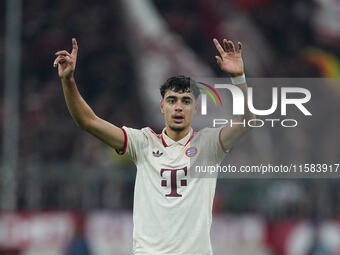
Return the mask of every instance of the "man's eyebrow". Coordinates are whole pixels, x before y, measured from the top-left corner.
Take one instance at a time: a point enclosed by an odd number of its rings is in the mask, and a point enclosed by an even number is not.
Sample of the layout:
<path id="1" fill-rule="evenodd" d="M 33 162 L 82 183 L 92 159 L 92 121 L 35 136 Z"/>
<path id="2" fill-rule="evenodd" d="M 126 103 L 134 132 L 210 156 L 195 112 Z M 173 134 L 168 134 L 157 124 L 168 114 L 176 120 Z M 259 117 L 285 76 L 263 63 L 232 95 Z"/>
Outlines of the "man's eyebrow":
<path id="1" fill-rule="evenodd" d="M 182 100 L 193 100 L 192 97 L 188 96 L 184 96 L 179 98 Z M 176 96 L 170 95 L 165 98 L 166 100 L 169 99 L 176 99 L 177 101 L 178 97 Z"/>
<path id="2" fill-rule="evenodd" d="M 175 96 L 167 96 L 166 99 L 177 99 L 177 97 Z"/>
<path id="3" fill-rule="evenodd" d="M 181 98 L 185 100 L 187 99 L 192 100 L 192 98 L 188 96 L 185 96 Z"/>

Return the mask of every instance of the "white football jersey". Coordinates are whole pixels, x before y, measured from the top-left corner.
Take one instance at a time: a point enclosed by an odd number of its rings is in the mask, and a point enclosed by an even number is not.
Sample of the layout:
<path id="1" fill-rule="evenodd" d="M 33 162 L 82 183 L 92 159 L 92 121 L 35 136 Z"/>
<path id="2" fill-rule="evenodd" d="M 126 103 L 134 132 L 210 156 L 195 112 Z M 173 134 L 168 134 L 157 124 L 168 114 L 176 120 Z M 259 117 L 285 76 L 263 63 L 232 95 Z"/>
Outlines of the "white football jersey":
<path id="1" fill-rule="evenodd" d="M 221 128 L 206 128 L 196 132 L 190 131 L 186 137 L 176 142 L 167 136 L 164 131 L 158 135 L 148 127 L 141 130 L 123 127 L 125 138 L 124 150 L 120 154 L 127 152 L 137 167 L 134 195 L 133 221 L 134 225 L 133 234 L 133 254 L 138 255 L 194 255 L 208 255 L 212 254 L 210 239 L 210 231 L 212 219 L 212 208 L 217 176 L 210 176 L 210 178 L 198 178 L 190 175 L 190 171 L 194 171 L 192 165 L 219 165 L 225 156 L 219 137 Z"/>

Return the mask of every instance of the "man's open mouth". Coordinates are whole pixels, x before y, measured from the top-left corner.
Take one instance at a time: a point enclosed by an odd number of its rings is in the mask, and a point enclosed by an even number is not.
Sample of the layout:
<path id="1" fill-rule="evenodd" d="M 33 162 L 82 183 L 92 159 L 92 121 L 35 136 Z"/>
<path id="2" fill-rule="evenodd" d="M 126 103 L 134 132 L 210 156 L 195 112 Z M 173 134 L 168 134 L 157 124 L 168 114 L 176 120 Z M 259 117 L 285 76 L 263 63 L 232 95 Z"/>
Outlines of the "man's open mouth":
<path id="1" fill-rule="evenodd" d="M 180 123 L 184 121 L 184 116 L 176 116 L 176 115 L 171 118 L 173 118 L 175 123 Z"/>

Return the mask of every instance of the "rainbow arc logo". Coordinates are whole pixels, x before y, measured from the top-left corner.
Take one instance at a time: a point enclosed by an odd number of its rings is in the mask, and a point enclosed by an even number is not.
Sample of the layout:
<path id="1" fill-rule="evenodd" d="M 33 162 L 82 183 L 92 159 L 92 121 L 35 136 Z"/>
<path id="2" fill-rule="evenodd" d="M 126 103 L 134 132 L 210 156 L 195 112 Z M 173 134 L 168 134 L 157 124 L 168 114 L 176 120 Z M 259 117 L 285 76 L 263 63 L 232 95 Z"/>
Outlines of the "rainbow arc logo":
<path id="1" fill-rule="evenodd" d="M 223 106 L 223 104 L 219 94 L 218 93 L 215 88 L 214 89 L 211 85 L 201 82 L 197 82 L 197 83 L 202 85 L 205 87 L 199 87 L 200 90 L 206 93 L 201 95 L 202 104 L 201 105 L 201 113 L 202 115 L 206 115 L 207 113 L 207 95 L 211 96 L 210 97 L 213 101 L 216 107 L 218 105 L 214 95 L 216 96 L 218 100 L 220 105 Z"/>

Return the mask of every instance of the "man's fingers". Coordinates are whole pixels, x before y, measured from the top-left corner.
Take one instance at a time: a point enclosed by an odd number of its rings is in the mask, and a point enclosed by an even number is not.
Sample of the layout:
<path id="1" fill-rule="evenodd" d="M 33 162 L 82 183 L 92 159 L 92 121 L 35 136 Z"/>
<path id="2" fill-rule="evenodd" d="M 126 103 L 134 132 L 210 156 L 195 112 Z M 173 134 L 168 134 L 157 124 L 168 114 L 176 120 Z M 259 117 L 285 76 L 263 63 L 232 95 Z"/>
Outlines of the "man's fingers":
<path id="1" fill-rule="evenodd" d="M 213 41 L 217 49 L 221 56 L 225 53 L 222 47 L 218 41 L 218 40 L 214 38 Z"/>
<path id="2" fill-rule="evenodd" d="M 71 56 L 72 55 L 65 50 L 61 50 L 63 51 L 59 51 L 54 54 L 58 56 L 61 55 L 65 55 L 71 57 Z"/>
<path id="3" fill-rule="evenodd" d="M 229 39 L 228 43 L 230 51 L 233 53 L 235 52 L 235 47 L 232 41 L 230 40 Z"/>
<path id="4" fill-rule="evenodd" d="M 227 52 L 230 52 L 231 48 L 230 50 L 230 45 L 229 45 L 227 40 L 225 39 L 223 39 L 223 43 L 225 51 L 225 52 L 229 53 Z"/>
<path id="5" fill-rule="evenodd" d="M 61 64 L 67 61 L 65 56 L 61 55 L 59 55 L 55 60 L 53 66 L 56 67 L 57 67 L 58 64 Z"/>
<path id="6" fill-rule="evenodd" d="M 54 61 L 53 66 L 56 67 L 57 67 L 58 64 L 62 57 L 60 56 L 58 56 Z"/>
<path id="7" fill-rule="evenodd" d="M 77 42 L 75 38 L 72 38 L 72 44 L 73 48 L 72 49 L 72 53 L 71 54 L 75 56 L 76 56 L 78 51 L 78 47 Z"/>
<path id="8" fill-rule="evenodd" d="M 236 52 L 241 53 L 242 49 L 242 43 L 240 42 L 238 42 L 238 51 Z"/>
<path id="9" fill-rule="evenodd" d="M 53 63 L 53 67 L 56 67 L 58 63 L 59 57 L 58 55 L 57 59 L 56 57 Z"/>
<path id="10" fill-rule="evenodd" d="M 220 56 L 215 56 L 216 59 L 219 66 L 222 64 L 222 60 Z"/>

